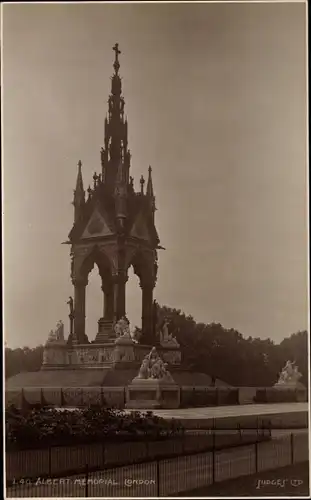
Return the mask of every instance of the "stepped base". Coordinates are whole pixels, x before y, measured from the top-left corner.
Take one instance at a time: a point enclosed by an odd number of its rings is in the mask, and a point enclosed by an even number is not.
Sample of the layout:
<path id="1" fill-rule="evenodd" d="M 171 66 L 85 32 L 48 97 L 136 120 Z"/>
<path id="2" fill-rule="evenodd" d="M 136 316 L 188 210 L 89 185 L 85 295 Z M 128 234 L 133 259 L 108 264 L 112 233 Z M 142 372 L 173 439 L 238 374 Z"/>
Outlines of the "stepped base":
<path id="1" fill-rule="evenodd" d="M 178 408 L 180 405 L 180 390 L 178 385 L 174 382 L 169 382 L 169 383 L 154 379 L 142 380 L 135 378 L 127 388 L 126 393 L 126 403 L 125 407 L 131 409 L 135 409 L 148 408 L 152 409 L 159 408 Z"/>
<path id="2" fill-rule="evenodd" d="M 112 320 L 101 318 L 98 322 L 98 332 L 95 339 L 94 343 L 99 344 L 103 344 L 111 342 L 116 338 L 115 332 L 113 330 L 113 320 Z"/>

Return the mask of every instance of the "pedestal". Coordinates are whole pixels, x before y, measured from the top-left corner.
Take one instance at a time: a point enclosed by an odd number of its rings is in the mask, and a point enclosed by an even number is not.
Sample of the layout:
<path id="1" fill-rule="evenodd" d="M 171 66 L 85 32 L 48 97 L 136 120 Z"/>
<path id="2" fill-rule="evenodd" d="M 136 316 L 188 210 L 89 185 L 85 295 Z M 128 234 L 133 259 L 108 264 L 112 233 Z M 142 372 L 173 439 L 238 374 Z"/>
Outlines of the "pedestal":
<path id="1" fill-rule="evenodd" d="M 114 359 L 114 366 L 122 367 L 126 367 L 129 363 L 131 364 L 135 362 L 135 355 L 134 348 L 135 344 L 131 338 L 123 337 L 119 337 L 115 340 Z"/>
<path id="2" fill-rule="evenodd" d="M 147 379 L 147 380 L 135 378 L 127 388 L 126 393 L 126 408 L 131 409 L 145 409 L 168 408 L 179 408 L 180 404 L 180 392 L 179 388 L 175 382 L 169 382 L 156 379 Z"/>
<path id="3" fill-rule="evenodd" d="M 285 402 L 289 399 L 298 402 L 303 402 L 307 401 L 307 390 L 305 386 L 299 382 L 290 384 L 280 383 L 276 383 L 273 387 L 273 389 L 276 389 L 279 395 L 280 402 Z M 289 394 L 293 395 L 289 398 L 288 396 Z"/>
<path id="4" fill-rule="evenodd" d="M 44 347 L 43 356 L 43 360 L 42 369 L 46 369 L 51 366 L 65 366 L 69 364 L 68 355 L 68 350 L 66 342 L 58 341 L 60 342 L 55 342 L 47 343 Z"/>
<path id="5" fill-rule="evenodd" d="M 98 321 L 98 332 L 96 336 L 95 343 L 98 344 L 103 344 L 113 341 L 111 340 L 115 337 L 115 333 L 113 331 L 113 321 L 102 318 Z"/>

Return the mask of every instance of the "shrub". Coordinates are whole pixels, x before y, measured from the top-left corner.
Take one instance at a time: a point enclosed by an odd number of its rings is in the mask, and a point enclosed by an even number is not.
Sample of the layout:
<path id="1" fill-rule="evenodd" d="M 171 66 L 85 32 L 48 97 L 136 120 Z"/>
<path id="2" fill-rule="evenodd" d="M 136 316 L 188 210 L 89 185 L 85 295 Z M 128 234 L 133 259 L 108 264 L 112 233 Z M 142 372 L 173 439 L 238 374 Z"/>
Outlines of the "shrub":
<path id="1" fill-rule="evenodd" d="M 48 408 L 36 408 L 20 411 L 13 407 L 9 407 L 6 412 L 6 441 L 8 447 L 30 448 L 34 446 L 45 446 L 67 444 L 75 444 L 92 441 L 122 438 L 143 438 L 154 439 L 175 436 L 182 432 L 180 423 L 174 420 L 168 421 L 156 416 L 151 412 L 144 413 L 138 412 L 126 412 L 121 410 L 91 407 L 74 411 L 66 410 L 60 411 Z"/>

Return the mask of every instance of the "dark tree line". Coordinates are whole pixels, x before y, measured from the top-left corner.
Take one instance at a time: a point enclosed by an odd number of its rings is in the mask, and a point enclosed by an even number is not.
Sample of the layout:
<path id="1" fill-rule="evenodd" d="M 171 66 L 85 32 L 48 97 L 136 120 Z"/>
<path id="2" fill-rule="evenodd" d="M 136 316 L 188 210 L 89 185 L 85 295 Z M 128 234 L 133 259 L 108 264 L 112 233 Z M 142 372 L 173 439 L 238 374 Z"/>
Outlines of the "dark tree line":
<path id="1" fill-rule="evenodd" d="M 279 344 L 275 344 L 272 340 L 249 337 L 245 338 L 237 331 L 233 329 L 226 329 L 219 323 L 206 324 L 202 323 L 196 323 L 193 317 L 185 314 L 180 310 L 164 306 L 159 308 L 159 322 L 166 317 L 170 320 L 170 331 L 174 333 L 181 346 L 183 363 L 185 368 L 207 373 L 215 378 L 218 378 L 234 386 L 271 386 L 278 380 L 278 376 L 288 359 L 296 362 L 302 375 L 301 382 L 307 386 L 308 380 L 308 342 L 307 331 L 298 332 L 285 339 Z"/>
<path id="2" fill-rule="evenodd" d="M 214 377 L 222 380 L 234 386 L 271 386 L 277 381 L 279 373 L 288 359 L 295 361 L 302 375 L 301 382 L 307 386 L 308 380 L 308 342 L 307 331 L 300 331 L 283 340 L 280 344 L 275 344 L 272 340 L 249 337 L 245 338 L 237 331 L 233 329 L 226 329 L 219 323 L 206 324 L 202 323 L 196 323 L 192 316 L 186 315 L 179 310 L 164 306 L 159 308 L 158 320 L 159 324 L 167 317 L 170 321 L 169 330 L 175 335 L 181 346 L 183 364 L 184 368 L 206 373 Z M 6 378 L 21 372 L 40 370 L 42 362 L 43 345 L 31 349 L 27 347 L 15 349 L 5 348 L 5 374 Z"/>
<path id="3" fill-rule="evenodd" d="M 8 378 L 12 376 L 22 372 L 35 371 L 39 371 L 41 367 L 43 359 L 43 345 L 38 346 L 34 348 L 27 347 L 12 349 L 5 346 L 5 378 Z"/>

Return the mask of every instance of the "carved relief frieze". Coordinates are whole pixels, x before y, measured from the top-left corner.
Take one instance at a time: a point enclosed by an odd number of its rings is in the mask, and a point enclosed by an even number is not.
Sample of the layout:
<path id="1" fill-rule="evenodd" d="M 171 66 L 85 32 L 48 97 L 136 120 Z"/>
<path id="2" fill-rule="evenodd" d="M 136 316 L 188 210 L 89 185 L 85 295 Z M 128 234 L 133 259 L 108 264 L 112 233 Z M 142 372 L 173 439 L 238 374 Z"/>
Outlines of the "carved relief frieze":
<path id="1" fill-rule="evenodd" d="M 100 363 L 107 362 L 111 362 L 114 360 L 113 353 L 113 348 L 103 348 L 105 349 L 100 349 L 99 354 L 99 361 Z"/>
<path id="2" fill-rule="evenodd" d="M 131 362 L 135 361 L 134 350 L 132 346 L 126 346 L 118 345 L 115 349 L 113 353 L 113 358 L 114 362 Z"/>
<path id="3" fill-rule="evenodd" d="M 53 347 L 46 346 L 44 349 L 43 354 L 43 365 L 61 365 L 68 364 L 68 358 L 66 349 L 61 348 L 57 348 L 57 346 Z"/>
<path id="4" fill-rule="evenodd" d="M 141 362 L 148 353 L 149 352 L 148 348 L 144 349 L 135 349 L 134 356 L 135 361 L 137 362 Z"/>
<path id="5" fill-rule="evenodd" d="M 81 364 L 91 364 L 98 363 L 99 361 L 99 349 L 93 349 L 77 348 L 76 352 L 77 354 L 78 363 Z"/>

